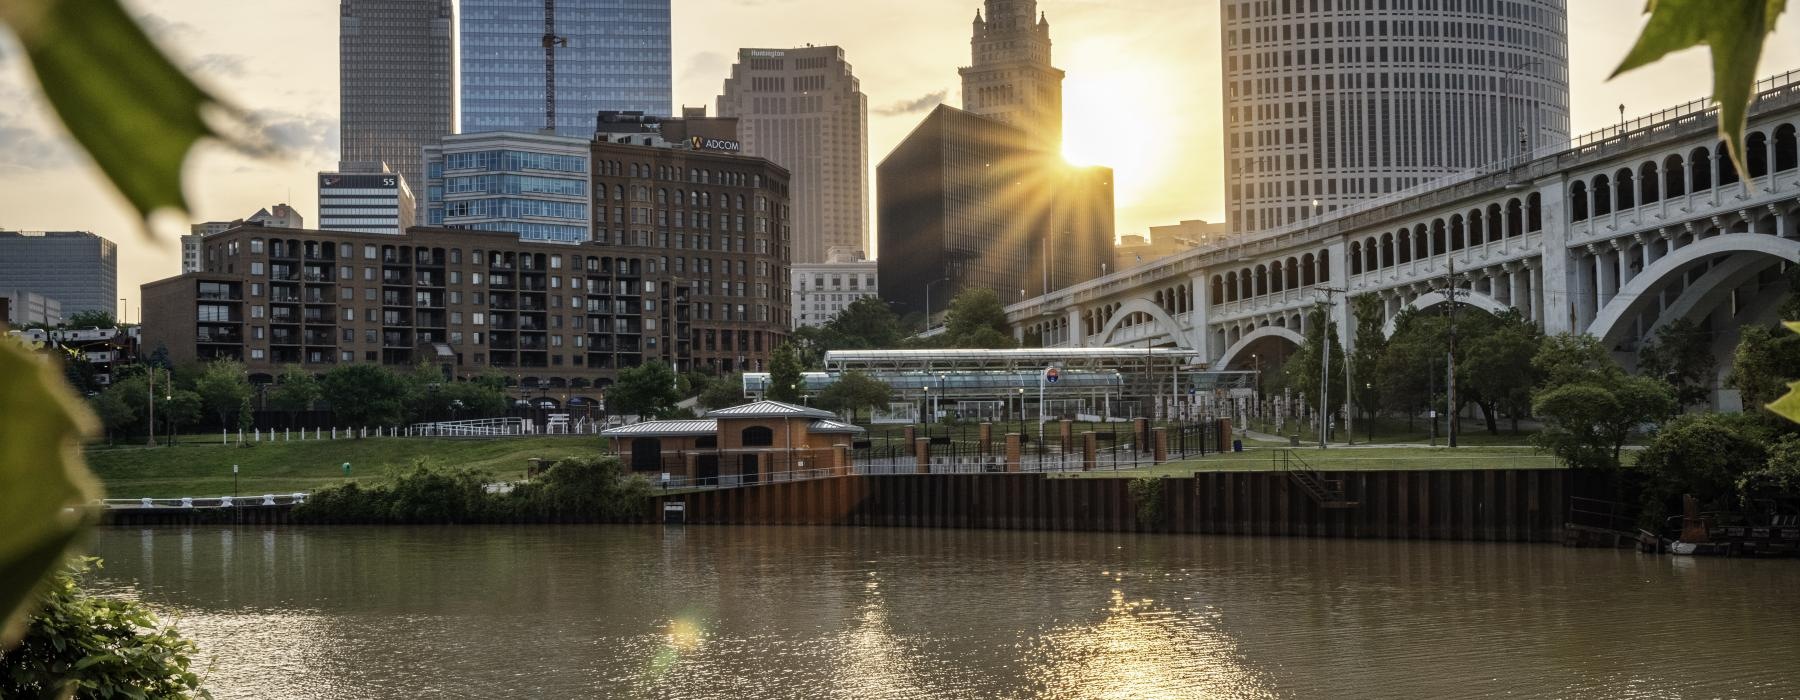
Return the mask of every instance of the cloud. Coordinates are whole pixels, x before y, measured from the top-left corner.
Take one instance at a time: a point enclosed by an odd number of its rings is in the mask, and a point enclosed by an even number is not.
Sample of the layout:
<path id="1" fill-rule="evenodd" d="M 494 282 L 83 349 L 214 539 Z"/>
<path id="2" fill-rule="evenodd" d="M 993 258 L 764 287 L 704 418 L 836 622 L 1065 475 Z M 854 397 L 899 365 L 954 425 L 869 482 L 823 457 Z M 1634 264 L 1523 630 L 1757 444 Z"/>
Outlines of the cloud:
<path id="1" fill-rule="evenodd" d="M 251 120 L 265 140 L 289 156 L 298 158 L 333 161 L 337 159 L 339 146 L 339 126 L 336 117 L 316 113 L 300 114 L 278 110 L 259 110 L 251 114 Z"/>
<path id="2" fill-rule="evenodd" d="M 684 84 L 692 80 L 697 80 L 716 83 L 722 81 L 729 70 L 729 59 L 721 53 L 710 51 L 703 51 L 692 55 L 683 63 L 684 67 L 678 79 L 678 84 Z"/>
<path id="3" fill-rule="evenodd" d="M 0 161 L 0 168 L 40 171 L 57 169 L 75 162 L 71 143 L 59 134 L 53 135 L 23 124 L 12 115 L 0 114 L 0 151 L 6 154 L 4 161 Z"/>
<path id="4" fill-rule="evenodd" d="M 904 100 L 896 102 L 884 107 L 878 107 L 873 110 L 877 115 L 886 116 L 896 116 L 926 111 L 942 103 L 948 95 L 948 89 L 942 89 L 935 92 L 928 93 L 912 100 Z"/>
<path id="5" fill-rule="evenodd" d="M 180 20 L 170 20 L 160 15 L 150 12 L 138 12 L 133 14 L 138 23 L 150 37 L 165 46 L 182 44 L 198 37 L 199 31 L 195 25 Z"/>
<path id="6" fill-rule="evenodd" d="M 247 75 L 247 59 L 243 56 L 234 54 L 210 53 L 185 63 L 184 69 L 190 74 L 202 79 L 217 77 L 241 78 Z"/>

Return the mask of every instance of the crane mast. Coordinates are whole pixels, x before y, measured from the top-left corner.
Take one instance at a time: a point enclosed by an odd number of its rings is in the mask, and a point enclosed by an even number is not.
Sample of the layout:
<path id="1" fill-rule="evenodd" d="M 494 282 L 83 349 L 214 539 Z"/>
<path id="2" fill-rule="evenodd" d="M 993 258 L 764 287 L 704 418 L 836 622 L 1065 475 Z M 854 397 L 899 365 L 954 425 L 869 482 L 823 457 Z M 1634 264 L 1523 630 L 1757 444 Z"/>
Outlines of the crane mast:
<path id="1" fill-rule="evenodd" d="M 555 110 L 556 97 L 555 66 L 555 48 L 568 46 L 568 38 L 555 35 L 555 0 L 544 0 L 544 32 L 542 43 L 544 50 L 545 72 L 545 129 L 553 133 L 556 129 Z"/>

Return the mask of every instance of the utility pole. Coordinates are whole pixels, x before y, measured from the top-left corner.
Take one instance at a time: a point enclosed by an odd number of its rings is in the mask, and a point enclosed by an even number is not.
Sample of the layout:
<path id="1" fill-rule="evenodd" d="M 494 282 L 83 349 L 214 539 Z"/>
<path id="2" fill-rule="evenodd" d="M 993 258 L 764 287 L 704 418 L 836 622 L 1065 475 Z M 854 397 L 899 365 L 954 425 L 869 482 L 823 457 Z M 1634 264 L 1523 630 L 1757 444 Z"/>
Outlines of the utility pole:
<path id="1" fill-rule="evenodd" d="M 155 439 L 154 388 L 154 375 L 156 367 L 150 366 L 147 376 L 147 412 L 149 436 L 146 445 L 153 447 L 156 445 Z"/>
<path id="2" fill-rule="evenodd" d="M 544 0 L 544 34 L 542 38 L 542 46 L 544 50 L 545 70 L 545 129 L 553 134 L 556 130 L 555 115 L 556 90 L 555 75 L 555 48 L 568 46 L 568 38 L 556 36 L 554 19 L 555 9 L 555 0 Z"/>
<path id="3" fill-rule="evenodd" d="M 1447 395 L 1446 407 L 1447 431 L 1447 445 L 1453 449 L 1458 446 L 1458 429 L 1456 417 L 1457 407 L 1456 401 L 1455 370 L 1456 318 L 1458 308 L 1455 263 L 1454 255 L 1447 256 L 1448 262 L 1445 290 L 1450 305 L 1447 347 L 1447 377 L 1446 381 Z"/>
<path id="4" fill-rule="evenodd" d="M 1325 293 L 1325 299 L 1317 303 L 1321 317 L 1320 331 L 1321 339 L 1321 376 L 1320 395 L 1318 407 L 1318 437 L 1319 447 L 1324 450 L 1327 446 L 1327 432 L 1329 428 L 1329 360 L 1331 353 L 1329 333 L 1331 325 L 1329 309 L 1335 306 L 1334 295 L 1345 290 L 1331 287 L 1319 286 L 1317 290 Z"/>

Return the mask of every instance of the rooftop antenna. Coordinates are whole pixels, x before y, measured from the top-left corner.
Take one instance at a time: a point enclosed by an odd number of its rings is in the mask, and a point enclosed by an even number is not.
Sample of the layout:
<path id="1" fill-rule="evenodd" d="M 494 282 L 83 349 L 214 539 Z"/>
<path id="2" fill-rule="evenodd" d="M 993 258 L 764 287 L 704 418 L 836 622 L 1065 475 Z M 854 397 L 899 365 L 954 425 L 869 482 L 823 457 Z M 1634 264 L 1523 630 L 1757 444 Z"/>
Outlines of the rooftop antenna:
<path id="1" fill-rule="evenodd" d="M 555 35 L 554 18 L 555 0 L 544 0 L 544 34 L 542 38 L 542 45 L 544 49 L 546 94 L 545 99 L 545 130 L 552 132 L 556 130 L 555 109 L 555 48 L 568 46 L 568 38 Z"/>

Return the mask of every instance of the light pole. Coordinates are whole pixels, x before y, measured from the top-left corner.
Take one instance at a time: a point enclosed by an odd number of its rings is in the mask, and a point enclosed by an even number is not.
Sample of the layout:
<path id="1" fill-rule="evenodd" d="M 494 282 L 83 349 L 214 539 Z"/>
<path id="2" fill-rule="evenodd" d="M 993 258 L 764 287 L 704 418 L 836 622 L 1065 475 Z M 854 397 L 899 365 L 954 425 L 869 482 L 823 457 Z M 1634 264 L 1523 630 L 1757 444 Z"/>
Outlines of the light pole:
<path id="1" fill-rule="evenodd" d="M 1522 160 L 1530 150 L 1527 144 L 1527 134 L 1536 135 L 1524 122 L 1529 121 L 1523 118 L 1525 108 L 1524 101 L 1515 95 L 1513 101 L 1518 103 L 1515 108 L 1506 110 L 1510 114 L 1516 111 L 1521 113 L 1512 117 L 1516 131 L 1519 135 L 1520 143 L 1519 155 Z M 1526 68 L 1543 65 L 1542 61 L 1533 59 L 1521 63 L 1513 67 L 1502 71 L 1502 77 L 1504 81 L 1516 84 Z M 1516 95 L 1524 90 L 1511 90 Z"/>
<path id="2" fill-rule="evenodd" d="M 931 328 L 931 321 L 932 307 L 930 301 L 930 297 L 931 287 L 940 282 L 948 281 L 949 278 L 943 277 L 926 283 L 924 287 L 925 301 L 925 309 L 924 332 L 928 332 Z"/>

